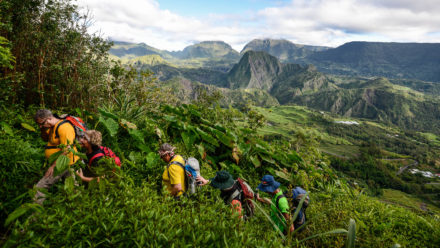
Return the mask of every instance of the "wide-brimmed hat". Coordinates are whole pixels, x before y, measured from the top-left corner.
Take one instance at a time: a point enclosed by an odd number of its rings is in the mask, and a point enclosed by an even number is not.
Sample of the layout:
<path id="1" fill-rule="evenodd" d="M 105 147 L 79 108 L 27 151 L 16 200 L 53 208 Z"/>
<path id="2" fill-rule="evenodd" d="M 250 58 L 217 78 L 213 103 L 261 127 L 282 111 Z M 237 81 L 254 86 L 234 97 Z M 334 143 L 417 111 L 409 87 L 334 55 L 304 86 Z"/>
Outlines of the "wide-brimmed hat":
<path id="1" fill-rule="evenodd" d="M 232 176 L 226 171 L 219 171 L 214 178 L 211 179 L 211 186 L 218 189 L 222 190 L 224 189 L 231 188 L 234 184 L 235 182 Z"/>
<path id="2" fill-rule="evenodd" d="M 264 175 L 262 179 L 262 181 L 257 188 L 262 191 L 271 193 L 273 192 L 280 187 L 280 183 L 276 181 L 272 175 Z"/>

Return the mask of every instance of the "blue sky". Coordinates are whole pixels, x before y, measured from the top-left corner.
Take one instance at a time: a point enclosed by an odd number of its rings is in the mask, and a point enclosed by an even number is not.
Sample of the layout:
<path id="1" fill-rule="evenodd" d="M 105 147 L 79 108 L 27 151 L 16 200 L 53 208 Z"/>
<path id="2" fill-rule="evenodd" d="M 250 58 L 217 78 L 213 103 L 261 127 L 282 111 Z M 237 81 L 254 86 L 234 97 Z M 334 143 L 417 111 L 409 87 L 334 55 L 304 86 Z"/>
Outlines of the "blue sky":
<path id="1" fill-rule="evenodd" d="M 277 6 L 281 6 L 291 1 L 287 0 L 241 0 L 223 0 L 219 1 L 211 0 L 160 0 L 158 1 L 160 8 L 167 9 L 180 15 L 185 16 L 203 17 L 212 14 L 238 14 L 245 13 L 251 11 L 257 11 L 268 7 Z"/>
<path id="2" fill-rule="evenodd" d="M 274 0 L 220 0 L 214 1 L 188 0 L 78 0 L 79 6 L 90 11 L 94 20 L 90 31 L 111 39 L 138 43 L 142 42 L 157 48 L 167 50 L 181 50 L 186 46 L 206 40 L 220 40 L 229 44 L 239 52 L 247 43 L 254 39 L 285 39 L 298 44 L 317 45 L 335 47 L 351 41 L 412 42 L 440 42 L 440 5 L 437 0 Z"/>

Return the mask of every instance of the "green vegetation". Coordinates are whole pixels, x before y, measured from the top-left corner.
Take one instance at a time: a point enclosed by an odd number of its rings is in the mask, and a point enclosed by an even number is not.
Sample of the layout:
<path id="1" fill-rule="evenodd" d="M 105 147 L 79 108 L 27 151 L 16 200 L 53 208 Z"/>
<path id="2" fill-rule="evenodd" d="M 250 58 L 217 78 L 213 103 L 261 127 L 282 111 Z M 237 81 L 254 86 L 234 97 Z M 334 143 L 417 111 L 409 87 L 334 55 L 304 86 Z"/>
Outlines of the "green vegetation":
<path id="1" fill-rule="evenodd" d="M 391 203 L 402 206 L 416 212 L 429 211 L 440 213 L 440 209 L 439 207 L 429 203 L 424 202 L 426 201 L 421 201 L 420 198 L 414 196 L 397 190 L 389 189 L 384 189 L 383 191 L 383 195 L 379 198 L 380 200 L 387 203 Z"/>
<path id="2" fill-rule="evenodd" d="M 440 218 L 436 209 L 428 204 L 428 212 L 383 203 L 364 192 L 380 194 L 384 187 L 405 190 L 436 204 L 440 188 L 435 181 L 407 171 L 397 175 L 401 161 L 407 164 L 417 161 L 423 169 L 438 168 L 438 149 L 433 135 L 420 134 L 364 120 L 357 120 L 361 124 L 349 126 L 333 122 L 341 117 L 303 107 L 279 106 L 267 91 L 240 86 L 238 90 L 224 89 L 227 101 L 239 105 L 240 109 L 220 107 L 221 97 L 216 88 L 170 77 L 167 83 L 159 82 L 160 73 L 138 71 L 140 65 L 124 66 L 117 62 L 108 62 L 109 43 L 88 34 L 85 20 L 70 1 L 24 1 L 0 1 L 0 35 L 1 39 L 0 160 L 0 193 L 1 245 L 5 247 L 81 247 L 85 246 L 122 247 L 178 246 L 215 247 L 349 247 L 391 247 L 397 243 L 409 247 L 440 247 Z M 157 149 L 164 142 L 172 143 L 183 157 L 194 156 L 200 161 L 203 175 L 210 179 L 218 170 L 227 170 L 236 177 L 243 178 L 255 187 L 265 173 L 274 175 L 286 192 L 294 186 L 300 186 L 310 192 L 311 203 L 307 211 L 308 222 L 302 231 L 289 236 L 280 235 L 273 229 L 267 216 L 268 206 L 259 205 L 256 214 L 250 221 L 244 222 L 232 215 L 230 206 L 225 206 L 218 196 L 219 191 L 205 186 L 196 196 L 176 201 L 162 194 L 161 177 L 165 165 L 158 156 Z M 84 119 L 90 127 L 103 133 L 103 145 L 110 147 L 123 161 L 120 170 L 109 159 L 103 159 L 96 171 L 98 175 L 105 175 L 99 183 L 93 181 L 85 185 L 70 177 L 48 191 L 44 206 L 34 204 L 35 185 L 47 168 L 44 156 L 44 145 L 32 116 L 40 108 L 49 108 L 59 113 L 71 113 Z M 327 84 L 327 78 L 310 66 L 282 65 L 276 80 L 293 81 L 288 87 L 300 87 L 299 95 L 314 94 L 321 86 L 332 91 L 340 81 L 334 80 Z M 217 55 L 231 56 L 226 45 L 216 42 L 207 42 L 186 51 L 188 58 L 204 59 L 206 47 L 214 47 Z M 161 51 L 144 45 L 117 44 L 121 51 L 142 48 L 153 64 L 166 57 Z M 174 70 L 171 65 L 154 65 L 164 67 L 180 76 L 186 73 L 218 83 L 207 71 Z M 327 153 L 346 151 L 344 158 L 327 156 L 320 152 L 327 148 Z M 254 53 L 263 62 L 279 62 L 261 53 Z M 272 103 L 276 106 L 269 109 L 251 107 L 252 103 L 264 105 Z M 387 83 L 384 88 L 409 94 L 407 89 L 390 87 Z M 275 72 L 273 63 L 259 72 Z M 76 170 L 85 166 L 79 161 L 69 169 Z M 383 81 L 368 82 L 381 89 Z M 366 81 L 350 80 L 351 87 Z M 65 156 L 59 155 L 60 167 Z M 289 79 L 290 71 L 298 72 Z M 226 75 L 217 67 L 218 75 Z M 415 113 L 409 106 L 405 111 Z M 182 82 L 183 88 L 174 87 Z"/>

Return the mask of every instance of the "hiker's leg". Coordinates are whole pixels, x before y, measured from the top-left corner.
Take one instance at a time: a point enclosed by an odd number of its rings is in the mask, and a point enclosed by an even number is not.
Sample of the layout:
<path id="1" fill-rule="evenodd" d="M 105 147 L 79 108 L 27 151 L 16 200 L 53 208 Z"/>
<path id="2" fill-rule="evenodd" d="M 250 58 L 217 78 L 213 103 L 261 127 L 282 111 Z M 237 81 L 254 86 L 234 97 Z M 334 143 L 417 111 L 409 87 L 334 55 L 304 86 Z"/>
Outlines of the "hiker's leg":
<path id="1" fill-rule="evenodd" d="M 39 182 L 36 185 L 37 191 L 34 197 L 34 201 L 39 204 L 42 205 L 45 199 L 45 194 L 38 190 L 39 189 L 49 189 L 50 187 L 61 179 L 64 178 L 69 175 L 69 170 L 67 170 L 60 174 L 55 177 L 51 176 L 49 177 L 45 177 L 41 178 Z"/>

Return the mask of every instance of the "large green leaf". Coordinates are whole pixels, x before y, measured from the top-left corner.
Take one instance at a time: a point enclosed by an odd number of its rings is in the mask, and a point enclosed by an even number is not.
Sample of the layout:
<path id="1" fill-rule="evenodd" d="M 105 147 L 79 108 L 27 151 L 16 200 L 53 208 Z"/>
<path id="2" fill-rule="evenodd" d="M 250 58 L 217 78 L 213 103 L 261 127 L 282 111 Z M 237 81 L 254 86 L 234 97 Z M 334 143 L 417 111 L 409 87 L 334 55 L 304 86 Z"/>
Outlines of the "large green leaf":
<path id="1" fill-rule="evenodd" d="M 290 151 L 292 152 L 287 155 L 290 161 L 291 162 L 295 163 L 295 162 L 297 163 L 302 161 L 302 158 L 294 151 Z"/>
<path id="2" fill-rule="evenodd" d="M 147 165 L 148 167 L 152 167 L 156 165 L 158 163 L 159 157 L 157 153 L 155 152 L 150 152 L 149 154 L 148 152 L 147 159 Z"/>
<path id="3" fill-rule="evenodd" d="M 190 113 L 194 116 L 196 116 L 200 118 L 202 117 L 201 113 L 200 112 L 196 110 L 191 107 L 188 108 L 188 109 Z"/>
<path id="4" fill-rule="evenodd" d="M 352 219 L 350 219 L 349 224 L 347 237 L 346 246 L 348 248 L 353 248 L 355 247 L 356 231 L 356 224 L 354 220 Z"/>
<path id="5" fill-rule="evenodd" d="M 1 122 L 2 129 L 6 132 L 5 133 L 11 136 L 15 135 L 14 134 L 12 129 L 7 123 L 3 122 Z"/>
<path id="6" fill-rule="evenodd" d="M 227 131 L 226 128 L 219 124 L 215 124 L 214 127 L 215 128 L 220 131 L 222 132 L 226 132 Z"/>
<path id="7" fill-rule="evenodd" d="M 219 141 L 225 145 L 231 148 L 234 146 L 234 142 L 233 139 L 228 136 L 220 131 L 216 129 L 209 127 L 208 127 L 212 134 L 213 132 Z"/>
<path id="8" fill-rule="evenodd" d="M 178 120 L 175 116 L 165 115 L 163 117 L 166 121 L 171 122 L 177 122 Z"/>
<path id="9" fill-rule="evenodd" d="M 251 144 L 241 143 L 240 144 L 239 142 L 238 147 L 240 150 L 243 156 L 247 155 L 249 152 L 251 148 Z"/>
<path id="10" fill-rule="evenodd" d="M 21 123 L 21 126 L 27 130 L 29 131 L 36 132 L 36 129 L 32 126 L 26 123 Z"/>
<path id="11" fill-rule="evenodd" d="M 196 135 L 194 133 L 190 132 L 182 132 L 181 135 L 182 138 L 187 149 L 187 150 L 191 150 L 195 141 L 196 137 Z"/>
<path id="12" fill-rule="evenodd" d="M 49 157 L 48 162 L 49 165 L 52 165 L 58 158 L 63 152 L 62 150 L 59 151 L 54 153 Z"/>
<path id="13" fill-rule="evenodd" d="M 217 147 L 219 146 L 219 145 L 216 139 L 204 131 L 199 128 L 196 128 L 197 133 L 198 133 L 203 140 Z"/>
<path id="14" fill-rule="evenodd" d="M 119 127 L 118 123 L 114 120 L 110 118 L 108 118 L 106 119 L 101 116 L 100 115 L 99 121 L 102 123 L 109 133 L 111 137 L 114 137 L 117 133 Z"/>
<path id="15" fill-rule="evenodd" d="M 67 156 L 62 154 L 62 155 L 59 156 L 56 161 L 56 165 L 53 174 L 54 177 L 65 171 L 67 168 L 68 170 L 70 160 L 69 159 Z"/>
<path id="16" fill-rule="evenodd" d="M 100 111 L 101 116 L 102 116 L 113 119 L 113 120 L 117 121 L 119 118 L 118 116 L 112 113 L 108 112 L 105 110 L 101 108 L 98 108 L 99 113 Z"/>
<path id="17" fill-rule="evenodd" d="M 250 159 L 252 163 L 253 163 L 256 168 L 260 167 L 261 166 L 261 162 L 259 160 L 256 156 L 250 156 Z"/>
<path id="18" fill-rule="evenodd" d="M 259 154 L 261 159 L 267 162 L 272 164 L 276 164 L 276 161 L 271 158 L 271 157 L 261 154 Z"/>
<path id="19" fill-rule="evenodd" d="M 128 132 L 133 139 L 142 144 L 144 144 L 145 143 L 143 134 L 141 130 L 133 129 L 127 129 Z"/>
<path id="20" fill-rule="evenodd" d="M 179 116 L 183 116 L 183 111 L 181 109 L 174 107 L 173 107 L 169 105 L 166 105 L 162 108 L 164 108 L 164 112 L 168 113 L 172 113 Z"/>
<path id="21" fill-rule="evenodd" d="M 275 175 L 290 182 L 290 175 L 288 173 L 281 171 L 276 170 L 275 173 Z"/>
<path id="22" fill-rule="evenodd" d="M 38 210 L 39 212 L 42 210 L 42 206 L 38 204 L 34 203 L 26 203 L 16 209 L 10 214 L 8 216 L 4 224 L 5 227 L 7 227 L 10 223 L 14 221 L 21 216 L 31 210 L 33 211 Z"/>

